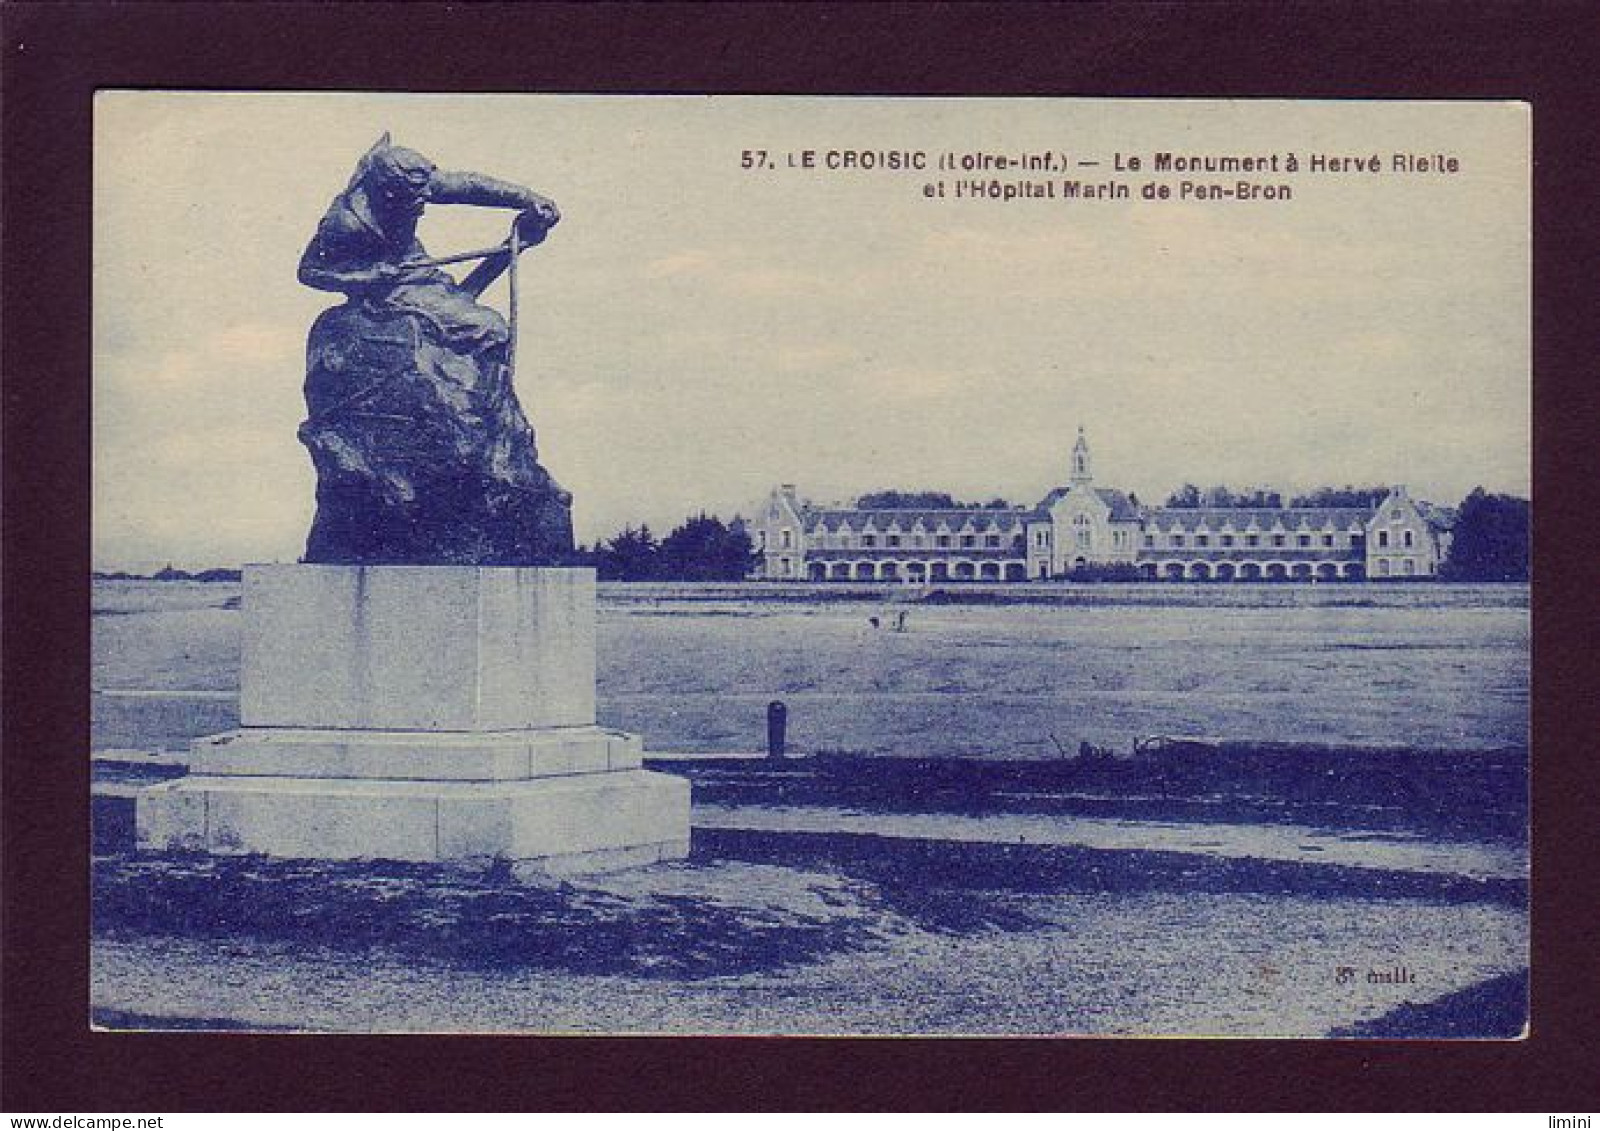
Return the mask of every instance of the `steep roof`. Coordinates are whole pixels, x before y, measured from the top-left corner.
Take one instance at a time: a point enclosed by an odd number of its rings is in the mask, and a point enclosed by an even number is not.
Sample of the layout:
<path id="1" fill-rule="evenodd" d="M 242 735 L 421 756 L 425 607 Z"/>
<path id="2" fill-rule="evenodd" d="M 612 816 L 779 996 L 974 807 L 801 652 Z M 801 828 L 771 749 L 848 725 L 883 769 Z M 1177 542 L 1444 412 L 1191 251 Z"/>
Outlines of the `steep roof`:
<path id="1" fill-rule="evenodd" d="M 1140 517 L 1139 510 L 1124 491 L 1106 488 L 1095 488 L 1096 495 L 1110 507 L 1110 520 L 1115 521 L 1137 521 Z"/>
<path id="2" fill-rule="evenodd" d="M 1305 527 L 1314 530 L 1364 527 L 1380 509 L 1376 507 L 1294 507 L 1272 508 L 1248 507 L 1141 507 L 1125 492 L 1110 488 L 1090 488 L 1109 509 L 1112 521 L 1139 522 L 1166 530 L 1175 526 L 1191 531 L 1202 525 L 1214 530 L 1228 524 L 1238 531 L 1253 525 L 1268 531 L 1278 524 L 1289 530 Z M 806 507 L 799 512 L 806 529 L 815 528 L 820 522 L 832 530 L 847 522 L 853 531 L 862 529 L 869 521 L 880 531 L 895 523 L 903 530 L 911 530 L 919 521 L 925 529 L 934 530 L 942 523 L 955 531 L 970 521 L 978 530 L 986 530 L 992 524 L 1007 532 L 1020 529 L 1026 523 L 1048 520 L 1050 508 L 1072 488 L 1060 486 L 1048 493 L 1035 508 L 901 508 L 867 509 L 832 506 Z M 1455 510 L 1413 499 L 1422 516 L 1436 529 L 1450 529 L 1455 522 Z"/>
<path id="3" fill-rule="evenodd" d="M 1266 531 L 1279 523 L 1291 530 L 1304 526 L 1317 531 L 1329 526 L 1341 530 L 1352 525 L 1364 526 L 1375 512 L 1375 508 L 1349 507 L 1297 507 L 1275 508 L 1222 507 L 1180 508 L 1148 508 L 1145 513 L 1146 522 L 1169 530 L 1174 524 L 1191 531 L 1203 524 L 1209 529 L 1216 529 L 1226 524 L 1241 530 L 1253 524 Z"/>
<path id="4" fill-rule="evenodd" d="M 903 530 L 909 530 L 920 520 L 925 529 L 934 530 L 943 522 L 953 530 L 961 528 L 970 520 L 975 528 L 983 531 L 993 522 L 1002 532 L 1018 528 L 1029 516 L 1029 512 L 1013 509 L 957 508 L 895 508 L 889 509 L 813 508 L 805 511 L 802 516 L 808 529 L 821 523 L 834 530 L 847 521 L 852 530 L 861 530 L 870 519 L 875 528 L 881 531 L 896 523 Z"/>
<path id="5" fill-rule="evenodd" d="M 1110 488 L 1092 488 L 1096 496 L 1110 509 L 1110 521 L 1138 521 L 1142 515 L 1139 509 L 1126 492 Z M 1034 513 L 1034 517 L 1047 517 L 1051 507 L 1073 488 L 1070 486 L 1054 488 L 1039 504 Z"/>

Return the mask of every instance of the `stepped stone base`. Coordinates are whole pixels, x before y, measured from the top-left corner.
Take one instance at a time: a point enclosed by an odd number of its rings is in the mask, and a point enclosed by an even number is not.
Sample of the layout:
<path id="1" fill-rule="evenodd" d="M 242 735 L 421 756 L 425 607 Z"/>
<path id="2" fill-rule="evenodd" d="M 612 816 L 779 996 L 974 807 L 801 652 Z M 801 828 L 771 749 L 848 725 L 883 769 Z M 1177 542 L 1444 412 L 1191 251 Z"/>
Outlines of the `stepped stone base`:
<path id="1" fill-rule="evenodd" d="M 408 861 L 513 860 L 558 873 L 595 870 L 685 857 L 688 853 L 689 785 L 685 779 L 636 769 L 511 781 L 411 781 L 371 778 L 193 776 L 150 788 L 138 801 L 138 841 L 141 848 L 297 858 L 340 859 L 376 858 Z"/>
<path id="2" fill-rule="evenodd" d="M 248 728 L 197 740 L 191 745 L 190 772 L 196 775 L 456 781 L 500 781 L 637 769 L 643 765 L 643 745 L 639 736 L 593 726 L 495 732 L 346 731 L 326 729 Z"/>
<path id="3" fill-rule="evenodd" d="M 594 717 L 594 584 L 592 570 L 524 568 L 302 565 L 245 568 L 240 730 L 194 742 L 189 776 L 142 791 L 135 806 L 140 848 L 299 858 L 429 861 L 504 859 L 535 870 L 562 872 L 600 870 L 685 857 L 689 846 L 689 784 L 686 779 L 643 771 L 641 738 L 597 726 Z"/>

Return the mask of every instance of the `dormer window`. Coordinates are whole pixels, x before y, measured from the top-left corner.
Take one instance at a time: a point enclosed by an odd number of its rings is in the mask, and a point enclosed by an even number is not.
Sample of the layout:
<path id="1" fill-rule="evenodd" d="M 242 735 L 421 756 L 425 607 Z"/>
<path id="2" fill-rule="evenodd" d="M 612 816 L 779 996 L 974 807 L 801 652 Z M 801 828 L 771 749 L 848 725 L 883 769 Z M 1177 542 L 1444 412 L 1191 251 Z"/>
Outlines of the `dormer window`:
<path id="1" fill-rule="evenodd" d="M 780 532 L 780 546 L 783 550 L 792 548 L 793 536 L 793 531 L 789 528 L 783 528 Z"/>

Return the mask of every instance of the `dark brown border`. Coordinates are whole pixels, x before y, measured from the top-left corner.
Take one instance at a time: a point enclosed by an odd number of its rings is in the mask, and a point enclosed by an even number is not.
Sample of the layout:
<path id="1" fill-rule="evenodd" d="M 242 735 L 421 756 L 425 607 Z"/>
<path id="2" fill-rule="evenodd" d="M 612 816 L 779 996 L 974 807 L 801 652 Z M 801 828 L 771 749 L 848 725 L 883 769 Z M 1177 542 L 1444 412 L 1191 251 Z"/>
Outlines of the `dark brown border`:
<path id="1" fill-rule="evenodd" d="M 1588 48 L 1596 39 L 1588 3 L 1465 2 L 1084 3 L 1071 5 L 639 5 L 9 4 L 3 9 L 4 455 L 4 1024 L 0 1108 L 10 1111 L 827 1109 L 1204 1110 L 1591 1110 L 1596 936 L 1596 728 L 1592 679 L 1596 505 L 1589 474 L 1595 445 L 1594 322 L 1581 317 L 1594 262 L 1578 252 L 1594 228 L 1578 180 L 1594 112 Z M 229 89 L 340 89 L 1529 99 L 1536 138 L 1536 892 L 1533 1036 L 1514 1044 L 1255 1042 L 371 1038 L 91 1034 L 86 1030 L 87 722 L 91 92 L 105 86 Z"/>

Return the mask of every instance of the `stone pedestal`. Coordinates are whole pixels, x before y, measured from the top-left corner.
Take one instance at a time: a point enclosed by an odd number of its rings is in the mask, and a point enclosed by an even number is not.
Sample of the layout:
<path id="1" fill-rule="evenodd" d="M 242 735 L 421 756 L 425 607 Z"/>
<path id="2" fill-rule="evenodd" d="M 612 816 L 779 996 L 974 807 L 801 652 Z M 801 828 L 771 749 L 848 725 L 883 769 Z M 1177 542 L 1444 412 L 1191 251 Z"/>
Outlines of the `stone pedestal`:
<path id="1" fill-rule="evenodd" d="M 285 565 L 246 567 L 242 603 L 241 730 L 194 742 L 189 776 L 145 791 L 136 805 L 140 847 L 326 859 L 379 858 L 424 861 L 494 858 L 533 863 L 550 871 L 590 870 L 684 857 L 689 847 L 689 785 L 683 778 L 643 771 L 641 739 L 595 725 L 594 578 L 590 570 L 474 567 Z"/>

